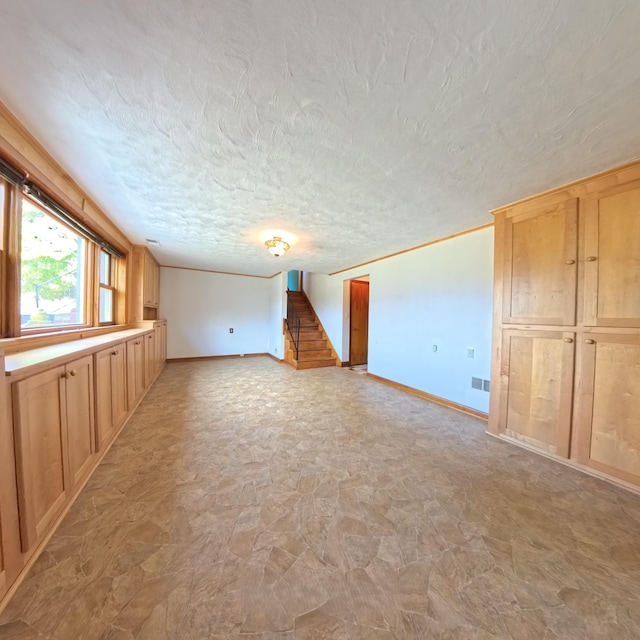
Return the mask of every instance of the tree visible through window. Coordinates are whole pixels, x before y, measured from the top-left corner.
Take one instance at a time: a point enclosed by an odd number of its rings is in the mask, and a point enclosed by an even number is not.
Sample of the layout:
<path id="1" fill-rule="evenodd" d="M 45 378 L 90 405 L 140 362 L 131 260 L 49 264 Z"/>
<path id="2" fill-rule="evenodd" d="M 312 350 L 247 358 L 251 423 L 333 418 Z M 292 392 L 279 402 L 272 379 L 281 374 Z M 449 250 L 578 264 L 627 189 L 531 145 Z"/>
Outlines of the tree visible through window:
<path id="1" fill-rule="evenodd" d="M 22 198 L 20 281 L 20 305 L 21 327 L 27 329 L 83 324 L 85 320 L 85 287 L 84 279 L 86 256 L 86 241 L 28 200 Z"/>

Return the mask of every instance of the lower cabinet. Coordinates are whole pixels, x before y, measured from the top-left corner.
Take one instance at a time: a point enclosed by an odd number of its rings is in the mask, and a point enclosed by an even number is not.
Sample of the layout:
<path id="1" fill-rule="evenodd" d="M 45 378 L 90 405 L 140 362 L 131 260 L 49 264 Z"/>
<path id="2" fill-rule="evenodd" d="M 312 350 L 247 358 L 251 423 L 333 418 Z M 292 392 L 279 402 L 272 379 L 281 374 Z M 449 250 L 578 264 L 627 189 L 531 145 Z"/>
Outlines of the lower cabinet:
<path id="1" fill-rule="evenodd" d="M 126 377 L 127 373 L 126 350 L 124 342 L 95 353 L 95 378 L 97 451 L 101 451 L 110 443 L 126 419 L 128 411 L 127 386 Z"/>
<path id="2" fill-rule="evenodd" d="M 568 458 L 570 442 L 575 340 L 574 334 L 569 332 L 508 330 L 503 332 L 503 365 L 501 373 L 501 410 L 500 423 L 505 434 L 552 454 Z"/>
<path id="3" fill-rule="evenodd" d="M 144 335 L 126 342 L 127 368 L 127 386 L 128 404 L 130 408 L 134 407 L 144 392 L 145 388 L 145 359 L 144 354 L 145 352 Z"/>
<path id="4" fill-rule="evenodd" d="M 79 482 L 90 469 L 95 448 L 93 423 L 92 360 L 89 356 L 22 380 L 13 384 L 13 412 L 16 460 L 16 475 L 20 516 L 20 533 L 22 549 L 25 553 L 39 540 L 62 510 L 75 483 Z"/>
<path id="5" fill-rule="evenodd" d="M 640 486 L 640 335 L 594 333 L 581 336 L 579 340 L 578 379 L 578 396 L 576 406 L 573 455 L 577 462 Z"/>
<path id="6" fill-rule="evenodd" d="M 507 329 L 502 334 L 502 364 L 501 368 L 499 430 L 505 435 L 549 454 L 570 459 L 575 463 L 586 466 L 615 478 L 640 486 L 640 334 L 586 332 L 577 333 L 557 331 Z"/>

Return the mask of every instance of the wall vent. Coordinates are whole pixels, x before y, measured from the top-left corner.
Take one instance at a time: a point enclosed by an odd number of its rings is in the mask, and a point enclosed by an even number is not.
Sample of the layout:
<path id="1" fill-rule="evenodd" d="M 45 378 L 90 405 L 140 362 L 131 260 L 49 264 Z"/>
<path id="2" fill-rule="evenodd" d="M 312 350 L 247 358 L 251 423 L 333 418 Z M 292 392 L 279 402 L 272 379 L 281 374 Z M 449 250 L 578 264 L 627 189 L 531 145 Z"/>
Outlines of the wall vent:
<path id="1" fill-rule="evenodd" d="M 489 392 L 490 390 L 490 380 L 483 380 L 483 389 L 485 392 Z"/>
<path id="2" fill-rule="evenodd" d="M 472 378 L 471 386 L 473 389 L 482 390 L 483 388 L 483 380 L 479 378 L 473 377 Z"/>

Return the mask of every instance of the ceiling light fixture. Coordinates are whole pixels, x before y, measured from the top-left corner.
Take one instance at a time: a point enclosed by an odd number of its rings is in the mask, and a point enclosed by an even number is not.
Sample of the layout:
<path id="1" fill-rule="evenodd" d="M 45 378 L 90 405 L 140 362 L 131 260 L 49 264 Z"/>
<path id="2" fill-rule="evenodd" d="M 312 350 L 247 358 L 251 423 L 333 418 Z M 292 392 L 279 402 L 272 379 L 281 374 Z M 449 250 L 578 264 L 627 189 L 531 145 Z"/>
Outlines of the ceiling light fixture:
<path id="1" fill-rule="evenodd" d="M 266 241 L 265 245 L 270 253 L 275 257 L 279 257 L 283 255 L 291 247 L 288 243 L 282 240 L 281 236 L 274 236 L 273 238 Z"/>

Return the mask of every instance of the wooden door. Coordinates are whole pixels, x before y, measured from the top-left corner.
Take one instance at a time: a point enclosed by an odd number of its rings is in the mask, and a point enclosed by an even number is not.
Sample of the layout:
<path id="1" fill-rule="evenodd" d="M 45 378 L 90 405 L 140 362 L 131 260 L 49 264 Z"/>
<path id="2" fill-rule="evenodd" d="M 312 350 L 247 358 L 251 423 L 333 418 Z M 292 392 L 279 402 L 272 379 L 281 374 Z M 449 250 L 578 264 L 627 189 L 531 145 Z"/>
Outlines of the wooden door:
<path id="1" fill-rule="evenodd" d="M 93 378 L 93 356 L 86 356 L 67 365 L 65 371 L 66 379 L 65 390 L 66 396 L 69 472 L 72 485 L 76 485 L 84 479 L 92 467 L 95 450 L 95 436 Z"/>
<path id="2" fill-rule="evenodd" d="M 126 354 L 126 344 L 122 343 L 112 347 L 111 360 L 112 392 L 112 408 L 113 424 L 115 431 L 119 430 L 126 420 L 128 413 L 127 369 Z"/>
<path id="3" fill-rule="evenodd" d="M 14 425 L 16 454 L 16 475 L 18 490 L 22 552 L 26 552 L 33 547 L 60 513 L 67 499 L 70 482 L 66 462 L 68 458 L 66 413 L 64 385 L 66 380 L 64 367 L 57 367 L 48 371 L 33 376 L 13 384 Z"/>
<path id="4" fill-rule="evenodd" d="M 584 322 L 586 326 L 640 327 L 640 180 L 597 193 L 585 199 L 585 259 L 584 282 Z"/>
<path id="5" fill-rule="evenodd" d="M 538 211 L 525 213 L 507 218 L 505 222 L 503 309 L 503 323 L 554 325 L 575 325 L 576 314 L 577 242 L 578 225 L 577 200 L 572 199 Z"/>
<path id="6" fill-rule="evenodd" d="M 569 455 L 574 365 L 575 334 L 567 332 L 505 330 L 503 334 L 503 360 L 501 372 L 501 414 L 500 419 L 501 431 L 507 435 L 552 454 L 564 457 Z"/>
<path id="7" fill-rule="evenodd" d="M 130 408 L 134 407 L 143 393 L 145 388 L 144 375 L 145 364 L 144 359 L 144 339 L 142 336 L 127 342 L 127 379 L 128 403 Z"/>
<path id="8" fill-rule="evenodd" d="M 575 423 L 576 445 L 573 453 L 578 462 L 636 484 L 640 483 L 640 336 L 634 335 L 593 333 L 581 335 L 579 341 L 579 372 Z"/>
<path id="9" fill-rule="evenodd" d="M 369 306 L 369 282 L 353 280 L 350 284 L 350 365 L 355 365 L 366 364 L 368 361 L 368 328 Z"/>

